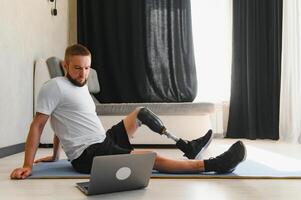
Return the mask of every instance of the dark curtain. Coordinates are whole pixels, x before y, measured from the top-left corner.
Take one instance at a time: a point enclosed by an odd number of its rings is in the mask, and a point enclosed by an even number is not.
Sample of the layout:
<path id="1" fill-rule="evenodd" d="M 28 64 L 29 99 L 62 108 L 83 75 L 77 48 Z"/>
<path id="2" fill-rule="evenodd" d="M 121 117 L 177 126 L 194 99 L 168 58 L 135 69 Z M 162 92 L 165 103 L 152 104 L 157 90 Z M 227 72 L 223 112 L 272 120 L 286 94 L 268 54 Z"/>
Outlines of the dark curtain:
<path id="1" fill-rule="evenodd" d="M 108 103 L 131 102 L 186 102 L 193 101 L 196 95 L 197 84 L 193 48 L 191 27 L 190 4 L 190 0 L 87 0 L 78 0 L 78 42 L 88 47 L 92 53 L 92 67 L 97 70 L 101 88 L 100 94 L 96 96 L 100 102 Z"/>
<path id="2" fill-rule="evenodd" d="M 227 137 L 232 138 L 243 138 L 254 139 L 258 138 L 265 139 L 279 139 L 279 111 L 280 89 L 281 58 L 282 28 L 282 0 L 233 0 L 233 50 L 232 71 L 230 107 Z"/>

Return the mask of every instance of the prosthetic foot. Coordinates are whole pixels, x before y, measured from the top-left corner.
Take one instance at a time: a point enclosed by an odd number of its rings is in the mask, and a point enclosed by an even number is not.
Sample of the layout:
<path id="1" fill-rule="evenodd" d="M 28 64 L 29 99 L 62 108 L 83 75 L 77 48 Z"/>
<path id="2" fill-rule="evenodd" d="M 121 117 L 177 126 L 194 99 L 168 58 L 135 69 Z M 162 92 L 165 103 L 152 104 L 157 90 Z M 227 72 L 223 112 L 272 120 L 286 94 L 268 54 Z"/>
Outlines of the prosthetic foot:
<path id="1" fill-rule="evenodd" d="M 177 141 L 176 145 L 181 151 L 185 153 L 184 156 L 190 159 L 194 159 L 201 160 L 202 158 L 202 154 L 207 147 L 208 147 L 211 142 L 213 137 L 212 130 L 209 130 L 204 136 L 194 140 L 190 141 L 186 141 L 181 139 L 178 141 Z"/>

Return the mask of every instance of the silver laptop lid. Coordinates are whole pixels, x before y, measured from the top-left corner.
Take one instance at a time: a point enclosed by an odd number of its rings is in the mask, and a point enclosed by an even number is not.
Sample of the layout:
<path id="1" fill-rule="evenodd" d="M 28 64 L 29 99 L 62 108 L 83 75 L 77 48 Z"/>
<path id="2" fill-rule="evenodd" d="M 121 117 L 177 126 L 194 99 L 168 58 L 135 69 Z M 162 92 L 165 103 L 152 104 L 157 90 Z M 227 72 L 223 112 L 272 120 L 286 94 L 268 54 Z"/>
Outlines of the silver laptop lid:
<path id="1" fill-rule="evenodd" d="M 91 173 L 89 185 L 88 190 L 89 195 L 129 190 L 137 189 L 145 187 L 148 185 L 155 159 L 155 153 L 148 153 L 144 154 L 124 154 L 120 155 L 100 156 L 94 157 Z"/>

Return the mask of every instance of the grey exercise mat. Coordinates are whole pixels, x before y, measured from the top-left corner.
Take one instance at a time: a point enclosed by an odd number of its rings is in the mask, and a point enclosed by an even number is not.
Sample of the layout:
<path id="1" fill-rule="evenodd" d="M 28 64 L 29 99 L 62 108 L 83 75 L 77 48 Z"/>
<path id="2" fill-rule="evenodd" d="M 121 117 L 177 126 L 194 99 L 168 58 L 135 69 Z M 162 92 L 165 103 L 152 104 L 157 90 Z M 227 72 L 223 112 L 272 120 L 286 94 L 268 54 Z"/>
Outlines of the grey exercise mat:
<path id="1" fill-rule="evenodd" d="M 261 163 L 251 160 L 246 160 L 237 167 L 233 173 L 224 174 L 204 173 L 161 173 L 153 170 L 152 177 L 153 178 L 184 179 L 192 178 L 195 179 L 207 179 L 211 178 L 232 179 L 301 179 L 301 169 L 297 171 L 289 171 L 277 170 Z M 67 160 L 62 160 L 55 162 L 41 163 L 34 165 L 32 175 L 28 178 L 35 179 L 76 179 L 89 178 L 89 174 L 81 174 L 75 171 Z"/>

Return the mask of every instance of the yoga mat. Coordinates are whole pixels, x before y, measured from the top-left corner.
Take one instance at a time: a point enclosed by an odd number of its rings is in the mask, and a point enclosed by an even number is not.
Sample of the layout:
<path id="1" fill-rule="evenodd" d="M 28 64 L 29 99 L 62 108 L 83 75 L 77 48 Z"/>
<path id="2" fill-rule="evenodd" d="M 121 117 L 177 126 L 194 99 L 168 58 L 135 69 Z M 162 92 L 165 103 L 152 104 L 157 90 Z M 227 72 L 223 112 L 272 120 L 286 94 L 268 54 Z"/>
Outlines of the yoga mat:
<path id="1" fill-rule="evenodd" d="M 155 171 L 153 171 L 151 178 L 181 179 L 301 179 L 301 169 L 297 170 L 288 170 L 282 169 L 280 170 L 275 168 L 253 160 L 247 160 L 242 163 L 231 173 L 226 174 L 204 173 L 194 173 L 196 174 L 188 173 L 162 173 Z M 81 174 L 75 171 L 67 160 L 60 160 L 56 162 L 41 163 L 35 164 L 33 168 L 32 175 L 28 178 L 33 179 L 85 179 L 89 178 L 90 174 Z"/>

